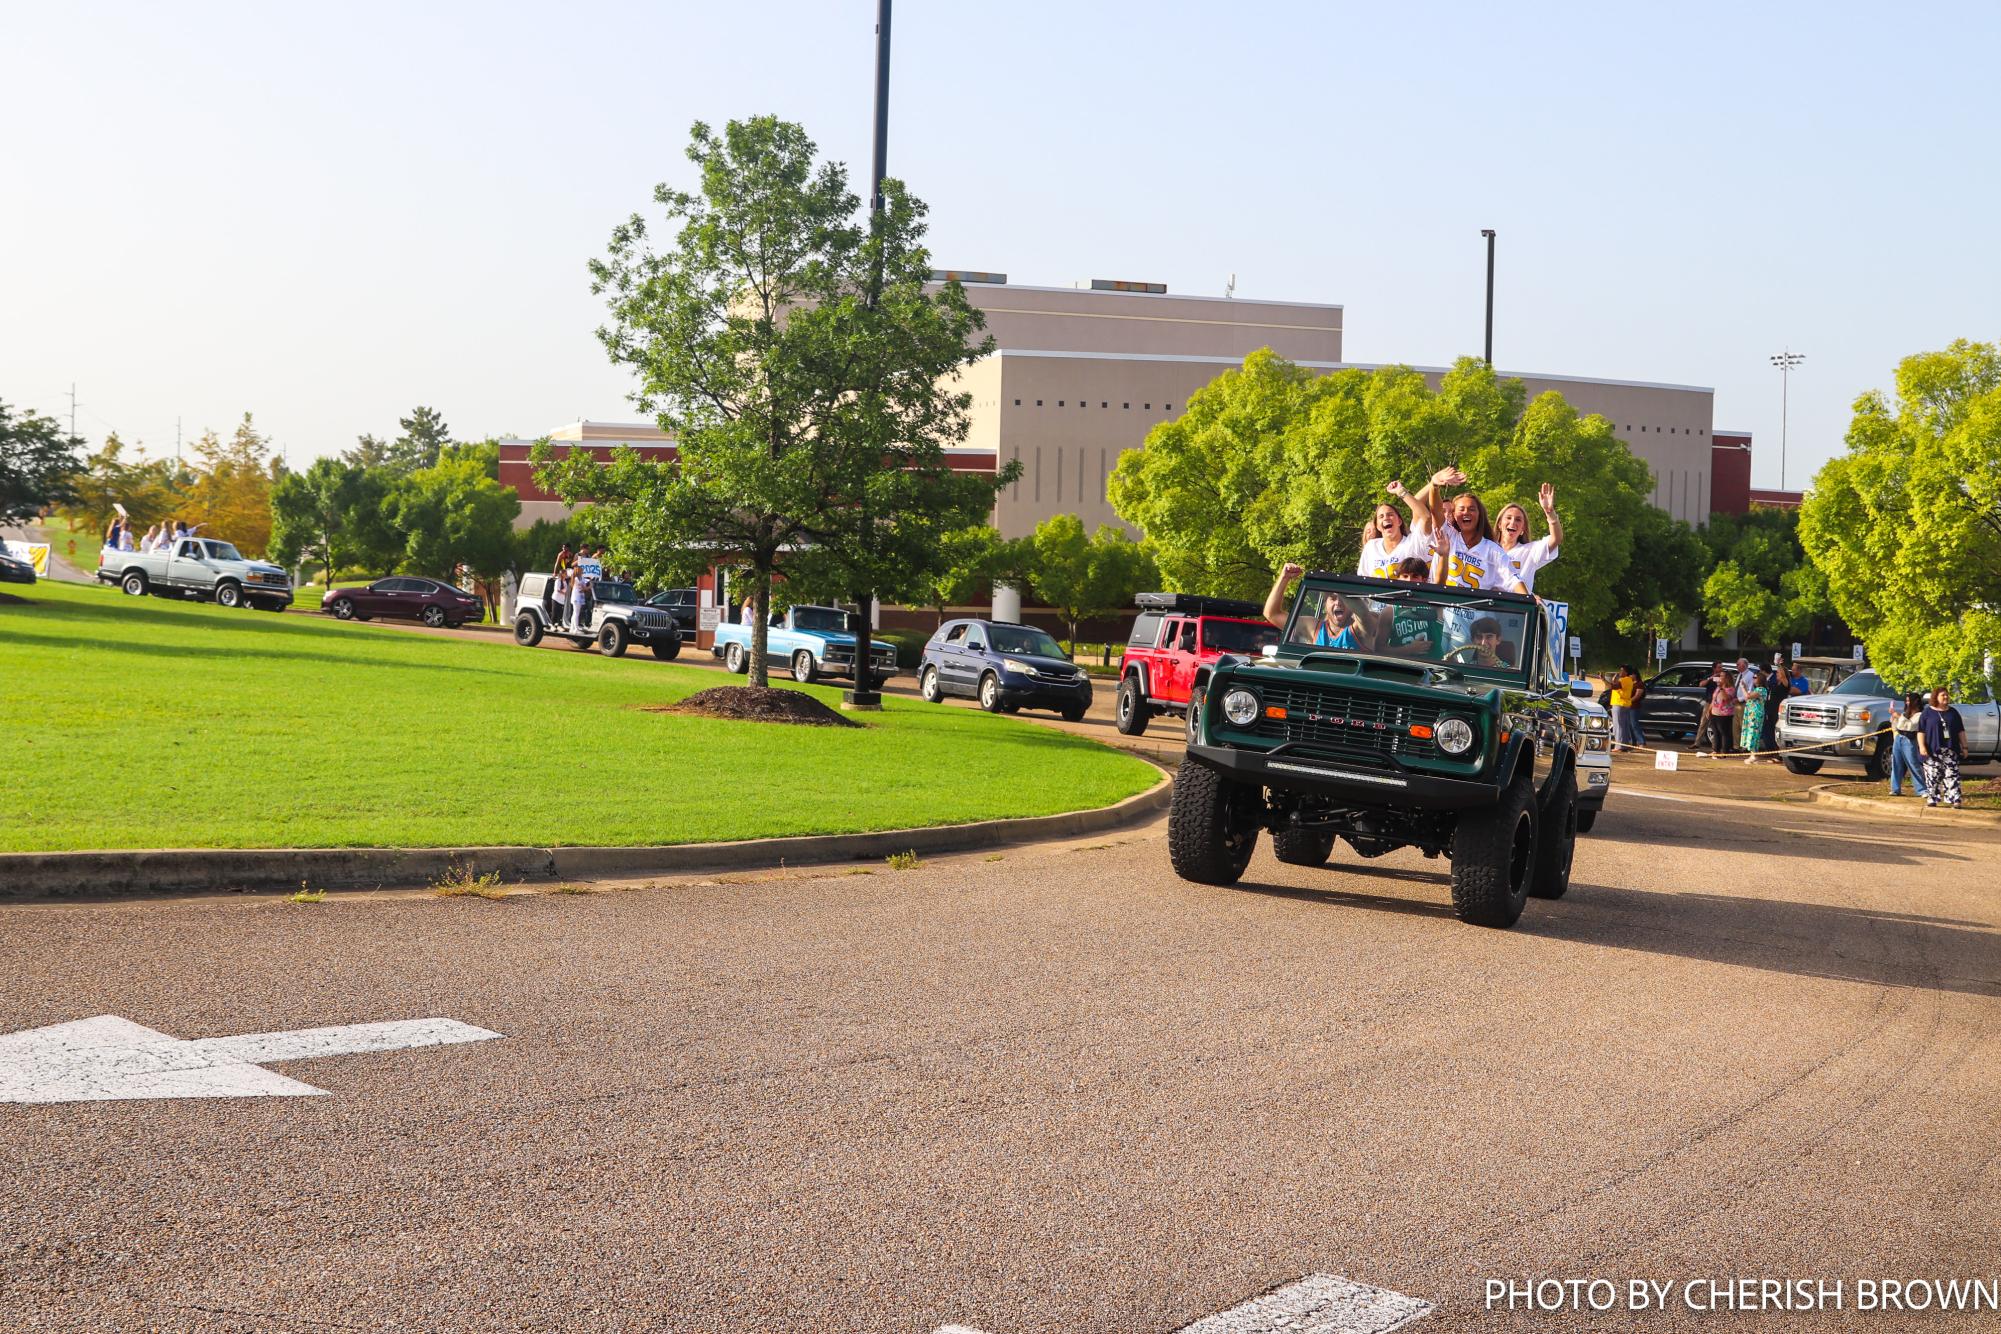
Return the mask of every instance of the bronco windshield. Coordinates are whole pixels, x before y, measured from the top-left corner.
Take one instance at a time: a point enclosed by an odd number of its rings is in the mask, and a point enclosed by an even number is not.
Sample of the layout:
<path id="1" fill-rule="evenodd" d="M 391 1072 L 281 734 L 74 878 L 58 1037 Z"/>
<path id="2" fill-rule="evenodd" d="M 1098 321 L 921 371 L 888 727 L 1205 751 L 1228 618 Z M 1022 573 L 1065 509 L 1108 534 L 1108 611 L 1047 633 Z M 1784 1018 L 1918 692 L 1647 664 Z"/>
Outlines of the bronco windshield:
<path id="1" fill-rule="evenodd" d="M 1301 588 L 1285 633 L 1282 651 L 1293 655 L 1318 649 L 1359 654 L 1521 678 L 1532 654 L 1536 620 L 1519 599 L 1414 582 L 1391 590 L 1374 583 L 1312 579 Z"/>

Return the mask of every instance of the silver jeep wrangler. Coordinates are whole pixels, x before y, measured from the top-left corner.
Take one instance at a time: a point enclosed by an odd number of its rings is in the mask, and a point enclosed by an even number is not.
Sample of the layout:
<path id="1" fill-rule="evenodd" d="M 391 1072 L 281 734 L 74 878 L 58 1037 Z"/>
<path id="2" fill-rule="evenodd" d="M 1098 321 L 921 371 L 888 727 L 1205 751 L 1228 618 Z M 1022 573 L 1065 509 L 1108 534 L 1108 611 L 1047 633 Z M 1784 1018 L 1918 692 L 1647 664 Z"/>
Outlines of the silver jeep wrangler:
<path id="1" fill-rule="evenodd" d="M 525 647 L 537 646 L 545 636 L 563 638 L 582 649 L 594 643 L 604 656 L 621 657 L 633 643 L 646 645 L 658 659 L 673 660 L 680 653 L 682 637 L 669 612 L 642 603 L 631 584 L 605 580 L 593 586 L 594 600 L 587 604 L 582 624 L 573 623 L 573 608 L 555 601 L 553 573 L 530 573 L 523 578 L 518 595 L 514 629 L 515 643 Z"/>

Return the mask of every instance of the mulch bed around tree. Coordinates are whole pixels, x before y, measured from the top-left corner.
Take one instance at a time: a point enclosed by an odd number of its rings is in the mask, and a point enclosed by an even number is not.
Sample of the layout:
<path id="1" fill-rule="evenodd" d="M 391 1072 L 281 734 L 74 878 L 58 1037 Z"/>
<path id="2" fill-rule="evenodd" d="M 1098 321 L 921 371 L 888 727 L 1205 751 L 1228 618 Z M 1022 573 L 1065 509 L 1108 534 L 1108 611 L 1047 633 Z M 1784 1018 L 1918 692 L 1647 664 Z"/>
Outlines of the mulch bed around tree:
<path id="1" fill-rule="evenodd" d="M 690 714 L 734 720 L 787 723 L 814 726 L 859 727 L 864 725 L 845 716 L 811 696 L 799 691 L 753 686 L 722 686 L 701 690 L 671 705 L 647 706 L 645 711 Z"/>

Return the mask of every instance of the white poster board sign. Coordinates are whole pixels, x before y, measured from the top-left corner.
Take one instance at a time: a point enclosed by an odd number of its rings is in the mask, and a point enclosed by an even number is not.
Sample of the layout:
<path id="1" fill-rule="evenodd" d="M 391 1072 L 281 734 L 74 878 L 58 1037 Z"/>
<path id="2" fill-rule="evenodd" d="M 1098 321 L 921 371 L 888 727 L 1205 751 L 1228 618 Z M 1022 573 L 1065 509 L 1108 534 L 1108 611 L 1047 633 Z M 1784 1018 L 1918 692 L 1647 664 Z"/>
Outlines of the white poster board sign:
<path id="1" fill-rule="evenodd" d="M 1678 771 L 1679 752 L 1667 750 L 1656 751 L 1656 762 L 1655 766 L 1657 770 Z"/>

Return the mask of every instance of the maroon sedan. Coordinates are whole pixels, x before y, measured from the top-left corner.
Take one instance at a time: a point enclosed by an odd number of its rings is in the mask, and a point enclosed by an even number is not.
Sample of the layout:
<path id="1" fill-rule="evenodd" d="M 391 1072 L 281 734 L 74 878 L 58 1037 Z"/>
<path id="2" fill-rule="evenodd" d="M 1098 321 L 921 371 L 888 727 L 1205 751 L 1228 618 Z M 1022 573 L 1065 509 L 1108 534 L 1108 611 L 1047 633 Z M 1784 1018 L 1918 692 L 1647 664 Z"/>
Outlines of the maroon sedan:
<path id="1" fill-rule="evenodd" d="M 478 598 L 440 580 L 414 576 L 398 576 L 381 579 L 364 587 L 329 589 L 322 598 L 322 610 L 341 620 L 367 620 L 377 616 L 420 620 L 429 627 L 454 627 L 483 615 L 483 604 Z"/>

